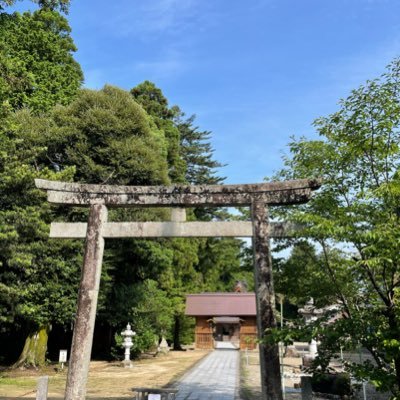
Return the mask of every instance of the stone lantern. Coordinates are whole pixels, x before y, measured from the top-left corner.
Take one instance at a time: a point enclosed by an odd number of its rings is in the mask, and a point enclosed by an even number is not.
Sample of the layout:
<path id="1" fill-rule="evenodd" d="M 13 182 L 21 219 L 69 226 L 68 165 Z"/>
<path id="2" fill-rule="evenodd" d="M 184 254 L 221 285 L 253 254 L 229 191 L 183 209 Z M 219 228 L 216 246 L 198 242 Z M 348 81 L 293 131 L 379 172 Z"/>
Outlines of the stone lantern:
<path id="1" fill-rule="evenodd" d="M 133 345 L 132 341 L 132 337 L 136 335 L 136 332 L 132 331 L 131 328 L 130 324 L 128 323 L 125 330 L 124 330 L 121 334 L 124 338 L 123 344 L 122 344 L 125 349 L 125 357 L 123 363 L 124 367 L 127 368 L 131 368 L 132 366 L 130 359 L 130 349 Z"/>
<path id="2" fill-rule="evenodd" d="M 304 307 L 299 309 L 298 312 L 304 317 L 306 325 L 315 321 L 319 318 L 324 315 L 324 310 L 319 308 L 315 307 L 313 298 L 309 298 L 311 299 L 306 303 Z M 303 358 L 303 362 L 305 366 L 310 366 L 310 364 L 316 357 L 318 355 L 317 342 L 313 337 L 309 346 L 309 354 Z"/>

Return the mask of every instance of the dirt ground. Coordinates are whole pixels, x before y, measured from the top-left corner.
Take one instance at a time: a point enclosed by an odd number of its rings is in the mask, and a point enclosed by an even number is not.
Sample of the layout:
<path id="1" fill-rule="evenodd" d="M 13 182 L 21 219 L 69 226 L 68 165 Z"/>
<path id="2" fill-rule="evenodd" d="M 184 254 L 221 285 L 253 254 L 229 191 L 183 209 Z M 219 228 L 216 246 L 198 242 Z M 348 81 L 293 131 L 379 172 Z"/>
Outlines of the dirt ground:
<path id="1" fill-rule="evenodd" d="M 242 352 L 241 357 L 241 371 L 240 375 L 241 383 L 241 398 L 244 400 L 261 400 L 261 387 L 260 374 L 259 355 L 258 350 L 253 350 L 255 351 Z M 284 369 L 287 371 L 294 372 L 298 372 L 298 361 L 285 359 L 285 362 L 288 366 Z M 290 400 L 301 399 L 301 394 L 293 393 L 286 393 L 286 399 Z M 285 386 L 293 388 L 295 383 L 298 383 L 298 380 L 285 381 Z"/>
<path id="2" fill-rule="evenodd" d="M 203 350 L 189 350 L 181 352 L 171 352 L 165 356 L 154 357 L 150 355 L 138 361 L 134 361 L 132 369 L 123 368 L 120 362 L 113 362 L 95 361 L 91 363 L 87 391 L 87 399 L 94 400 L 125 400 L 133 397 L 132 387 L 145 387 L 158 388 L 171 386 L 188 370 L 210 352 Z M 59 365 L 52 365 L 38 371 L 34 370 L 0 370 L 0 400 L 22 400 L 36 397 L 36 388 L 38 377 L 45 375 L 49 375 L 49 400 L 63 399 L 67 370 L 57 371 Z M 246 353 L 241 351 L 240 389 L 240 399 L 245 400 L 261 400 L 260 373 L 258 351 L 250 351 Z M 284 358 L 285 371 L 291 373 L 298 373 L 299 358 L 288 359 Z M 294 400 L 301 399 L 301 393 L 286 393 L 286 400 Z M 293 388 L 298 379 L 285 381 L 285 386 Z"/>
<path id="3" fill-rule="evenodd" d="M 171 351 L 168 355 L 155 357 L 151 356 L 134 362 L 132 368 L 122 368 L 121 363 L 96 361 L 91 363 L 87 391 L 87 398 L 95 400 L 110 399 L 118 399 L 125 400 L 133 397 L 132 387 L 146 387 L 159 388 L 171 385 L 197 362 L 209 353 L 201 350 L 189 350 L 176 352 Z M 50 366 L 42 370 L 18 370 L 10 371 L 4 370 L 0 372 L 0 399 L 3 400 L 35 398 L 37 381 L 38 377 L 44 375 L 49 375 L 49 399 L 63 399 L 66 379 L 66 369 L 58 372 L 56 366 Z"/>
<path id="4" fill-rule="evenodd" d="M 242 400 L 261 400 L 261 385 L 260 374 L 259 355 L 258 350 L 246 352 L 242 352 L 241 357 L 240 386 L 240 396 Z M 295 393 L 291 392 L 300 382 L 300 378 L 285 378 L 285 385 L 286 389 L 285 398 L 287 400 L 301 400 L 301 392 Z M 300 358 L 285 358 L 283 359 L 284 365 L 285 373 L 290 374 L 298 374 L 300 371 Z M 327 400 L 316 396 L 313 396 L 313 400 Z"/>

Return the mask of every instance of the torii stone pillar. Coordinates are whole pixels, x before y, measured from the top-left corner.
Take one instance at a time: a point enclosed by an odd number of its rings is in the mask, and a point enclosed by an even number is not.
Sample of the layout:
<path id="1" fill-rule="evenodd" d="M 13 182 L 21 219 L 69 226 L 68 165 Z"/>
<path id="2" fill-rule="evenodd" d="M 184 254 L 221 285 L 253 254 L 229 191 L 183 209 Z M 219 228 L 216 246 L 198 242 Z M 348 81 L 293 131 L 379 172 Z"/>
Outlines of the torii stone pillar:
<path id="1" fill-rule="evenodd" d="M 257 324 L 259 339 L 261 339 L 259 346 L 261 371 L 265 371 L 261 375 L 262 392 L 266 399 L 282 400 L 281 375 L 280 368 L 279 349 L 277 344 L 271 345 L 263 342 L 264 333 L 267 329 L 276 328 L 275 309 L 275 296 L 273 284 L 272 265 L 270 246 L 268 210 L 265 202 L 254 201 L 251 206 L 251 212 L 253 224 L 253 239 L 255 286 L 256 290 L 257 316 Z"/>
<path id="2" fill-rule="evenodd" d="M 86 382 L 89 370 L 97 305 L 98 296 L 104 247 L 104 239 L 102 235 L 103 227 L 107 219 L 107 208 L 101 204 L 95 204 L 90 206 L 87 234 L 86 233 L 85 251 L 78 298 L 77 316 L 74 328 L 71 351 L 67 380 L 65 399 L 84 399 L 86 394 Z"/>
<path id="3" fill-rule="evenodd" d="M 36 186 L 47 191 L 48 201 L 53 203 L 86 206 L 90 207 L 88 224 L 52 224 L 50 236 L 61 238 L 86 237 L 85 255 L 79 292 L 77 317 L 74 332 L 65 396 L 65 400 L 84 400 L 92 345 L 104 243 L 104 237 L 210 237 L 214 236 L 229 237 L 253 237 L 258 333 L 260 340 L 260 357 L 262 392 L 262 400 L 282 400 L 282 393 L 278 346 L 264 343 L 263 337 L 266 330 L 276 327 L 274 312 L 275 305 L 269 237 L 288 235 L 283 224 L 268 224 L 268 206 L 308 202 L 312 192 L 320 186 L 319 180 L 302 180 L 242 185 L 166 186 L 121 186 L 91 185 L 35 180 Z M 252 222 L 184 222 L 184 212 L 181 208 L 200 206 L 251 206 Z M 172 212 L 172 222 L 147 222 L 111 223 L 107 222 L 107 207 L 169 207 L 181 209 Z"/>

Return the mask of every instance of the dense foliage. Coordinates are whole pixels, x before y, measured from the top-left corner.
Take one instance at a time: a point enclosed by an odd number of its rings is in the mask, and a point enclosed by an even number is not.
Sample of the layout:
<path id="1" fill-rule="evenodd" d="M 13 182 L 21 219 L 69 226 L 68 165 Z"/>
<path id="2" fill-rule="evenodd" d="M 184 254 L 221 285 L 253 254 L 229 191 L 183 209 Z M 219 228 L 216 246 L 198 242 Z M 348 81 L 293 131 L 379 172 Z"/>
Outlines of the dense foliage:
<path id="1" fill-rule="evenodd" d="M 71 180 L 74 170 L 70 168 L 58 173 L 46 167 L 38 168 L 37 161 L 43 151 L 42 147 L 35 143 L 35 139 L 20 127 L 26 117 L 25 113 L 18 113 L 12 118 L 13 130 L 0 133 L 0 190 L 1 194 L 0 207 L 0 316 L 2 333 L 18 330 L 29 335 L 43 328 L 43 335 L 51 323 L 70 323 L 75 312 L 76 286 L 79 275 L 79 269 L 81 246 L 73 242 L 60 241 L 56 242 L 48 239 L 48 225 L 51 220 L 57 218 L 56 210 L 52 209 L 45 203 L 43 194 L 34 188 L 33 178 L 44 177 L 50 179 Z M 31 359 L 28 363 L 41 364 L 45 361 L 43 352 L 37 359 Z"/>
<path id="2" fill-rule="evenodd" d="M 309 227 L 302 234 L 309 236 L 321 248 L 321 256 L 308 266 L 308 278 L 317 285 L 311 291 L 316 298 L 340 304 L 343 317 L 334 323 L 315 327 L 314 334 L 318 334 L 322 344 L 319 349 L 319 364 L 326 368 L 329 359 L 342 348 L 353 349 L 360 345 L 369 350 L 375 362 L 361 365 L 347 364 L 348 369 L 359 378 L 367 378 L 382 390 L 391 390 L 394 395 L 398 395 L 400 383 L 400 315 L 399 306 L 400 266 L 399 262 L 400 238 L 399 210 L 400 190 L 399 170 L 400 156 L 400 59 L 395 59 L 389 66 L 387 72 L 378 79 L 368 82 L 353 91 L 347 99 L 341 101 L 339 111 L 327 117 L 319 119 L 314 123 L 320 135 L 320 140 L 295 139 L 290 143 L 291 157 L 286 160 L 286 168 L 279 176 L 285 178 L 323 177 L 323 186 L 315 198 L 298 213 L 287 209 L 287 215 Z M 304 282 L 305 276 L 301 270 L 299 282 Z M 293 261 L 285 266 L 292 269 Z M 299 298 L 305 293 L 297 292 Z M 330 288 L 327 279 L 331 282 Z"/>
<path id="3" fill-rule="evenodd" d="M 73 53 L 76 49 L 70 35 L 70 30 L 67 20 L 55 11 L 45 10 L 39 10 L 33 13 L 27 12 L 23 14 L 16 13 L 12 14 L 0 13 L 0 107 L 4 110 L 14 110 L 28 107 L 36 111 L 46 111 L 56 104 L 67 104 L 75 95 L 83 79 L 82 71 L 78 63 L 73 59 Z"/>
<path id="4" fill-rule="evenodd" d="M 75 180 L 93 183 L 130 185 L 163 184 L 168 183 L 167 168 L 167 141 L 162 131 L 158 130 L 152 120 L 138 104 L 123 90 L 106 85 L 101 91 L 86 90 L 80 90 L 78 98 L 66 107 L 57 106 L 48 116 L 40 119 L 43 125 L 40 129 L 42 133 L 41 138 L 47 145 L 46 158 L 50 160 L 61 169 L 71 166 L 75 166 Z"/>
<path id="5" fill-rule="evenodd" d="M 129 185 L 154 185 L 174 183 L 216 183 L 222 181 L 214 172 L 221 165 L 212 159 L 212 149 L 208 142 L 210 134 L 193 126 L 194 116 L 186 120 L 178 107 L 170 107 L 161 90 L 148 80 L 128 92 L 108 85 L 98 91 L 80 89 L 83 79 L 80 67 L 72 57 L 75 50 L 67 20 L 56 11 L 67 12 L 69 1 L 36 1 L 40 9 L 32 13 L 0 13 L 0 248 L 0 297 L 1 341 L 12 344 L 16 337 L 24 340 L 6 348 L 19 349 L 21 353 L 16 365 L 42 365 L 45 361 L 48 335 L 53 342 L 52 330 L 68 332 L 73 325 L 83 246 L 82 241 L 48 240 L 49 223 L 55 220 L 86 221 L 87 210 L 49 206 L 44 195 L 34 188 L 33 178 Z M 238 260 L 241 245 L 239 241 L 185 239 L 165 240 L 137 240 L 125 239 L 106 242 L 96 332 L 102 356 L 121 354 L 121 349 L 113 348 L 115 335 L 130 321 L 138 334 L 135 338 L 135 350 L 137 354 L 152 347 L 161 336 L 167 337 L 179 350 L 181 342 L 192 341 L 192 321 L 184 316 L 185 293 L 206 290 L 231 290 L 237 277 L 241 274 Z M 168 209 L 110 210 L 109 219 L 116 221 L 166 220 L 171 216 Z M 0 354 L 2 361 L 15 361 L 17 355 L 11 351 Z M 0 10 L 6 10 L 14 1 L 0 1 Z M 188 211 L 188 219 L 198 218 L 197 210 Z M 209 219 L 212 214 L 207 212 L 201 217 Z"/>
<path id="6" fill-rule="evenodd" d="M 42 9 L 52 10 L 56 10 L 60 11 L 64 13 L 68 13 L 69 5 L 70 4 L 70 0 L 32 0 L 34 4 L 35 2 Z M 0 0 L 0 11 L 6 8 L 7 7 L 14 5 L 17 1 L 15 0 Z"/>
<path id="7" fill-rule="evenodd" d="M 237 277 L 232 271 L 240 268 L 239 261 L 241 241 L 229 239 L 175 239 L 163 242 L 164 254 L 168 254 L 168 250 L 172 252 L 173 258 L 170 266 L 165 266 L 161 276 L 160 287 L 168 293 L 172 301 L 174 321 L 172 337 L 167 335 L 168 339 L 172 340 L 175 349 L 180 349 L 181 338 L 190 337 L 184 327 L 192 328 L 184 314 L 184 300 L 187 293 L 199 291 L 226 290 L 231 290 Z M 196 117 L 192 116 L 186 119 L 184 114 L 177 106 L 169 107 L 168 102 L 159 88 L 150 82 L 146 81 L 131 90 L 131 94 L 145 109 L 153 118 L 160 130 L 164 131 L 169 144 L 168 150 L 169 176 L 173 183 L 208 184 L 221 183 L 224 179 L 216 175 L 216 169 L 223 166 L 213 159 L 213 151 L 209 141 L 210 132 L 201 131 L 193 124 Z M 222 213 L 217 210 L 199 208 L 192 211 L 188 209 L 188 219 L 194 219 L 207 220 L 215 217 L 222 218 Z"/>
<path id="8" fill-rule="evenodd" d="M 185 182 L 185 174 L 186 164 L 181 154 L 180 139 L 180 133 L 173 121 L 174 110 L 169 108 L 167 99 L 163 95 L 162 91 L 151 82 L 145 81 L 131 90 L 131 94 L 136 101 L 143 106 L 143 107 L 152 118 L 158 128 L 163 132 L 166 139 L 167 147 L 168 173 L 172 182 L 177 183 L 181 183 Z"/>
<path id="9" fill-rule="evenodd" d="M 52 179 L 71 180 L 74 174 L 73 166 L 58 172 L 46 156 L 46 148 L 38 128 L 38 122 L 32 116 L 48 111 L 57 104 L 66 104 L 74 98 L 82 81 L 82 72 L 72 55 L 75 50 L 67 21 L 56 12 L 44 8 L 33 13 L 15 14 L 0 13 L 0 222 L 1 237 L 0 278 L 1 330 L 2 342 L 13 336 L 26 338 L 24 349 L 18 362 L 39 365 L 45 363 L 45 352 L 48 332 L 52 323 L 66 324 L 71 322 L 75 311 L 76 285 L 79 278 L 79 265 L 81 257 L 81 245 L 74 242 L 56 242 L 48 240 L 48 223 L 59 216 L 59 211 L 48 206 L 42 193 L 35 189 L 33 179 L 37 177 L 45 177 Z M 15 347 L 4 346 L 5 352 L 1 357 L 16 356 L 7 352 Z"/>

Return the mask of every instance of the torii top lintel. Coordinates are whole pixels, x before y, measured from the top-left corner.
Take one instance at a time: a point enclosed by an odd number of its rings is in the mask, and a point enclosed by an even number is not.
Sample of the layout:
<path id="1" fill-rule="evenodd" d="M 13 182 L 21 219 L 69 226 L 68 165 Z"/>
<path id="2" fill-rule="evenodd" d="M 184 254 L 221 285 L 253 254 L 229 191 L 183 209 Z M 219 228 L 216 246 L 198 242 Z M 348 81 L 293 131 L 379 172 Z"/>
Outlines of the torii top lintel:
<path id="1" fill-rule="evenodd" d="M 37 179 L 35 181 L 36 187 L 47 191 L 49 202 L 57 204 L 66 204 L 82 206 L 88 206 L 92 204 L 102 204 L 115 207 L 173 207 L 214 206 L 244 206 L 249 205 L 256 201 L 260 201 L 270 205 L 296 204 L 307 202 L 311 196 L 311 192 L 319 188 L 321 183 L 319 179 L 306 179 L 254 184 L 230 185 L 196 185 L 146 186 L 132 186 L 98 185 L 62 182 Z"/>

